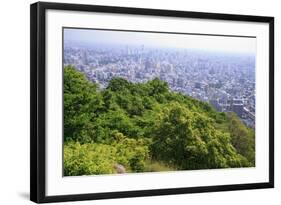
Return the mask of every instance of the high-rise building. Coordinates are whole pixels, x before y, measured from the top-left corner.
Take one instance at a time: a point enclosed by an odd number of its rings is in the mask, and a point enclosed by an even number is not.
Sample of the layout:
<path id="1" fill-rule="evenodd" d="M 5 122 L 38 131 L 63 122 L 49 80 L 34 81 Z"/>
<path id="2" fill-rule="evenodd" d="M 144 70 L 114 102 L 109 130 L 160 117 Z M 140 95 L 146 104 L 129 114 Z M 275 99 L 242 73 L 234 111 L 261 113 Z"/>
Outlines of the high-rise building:
<path id="1" fill-rule="evenodd" d="M 244 109 L 243 103 L 233 103 L 232 106 L 232 111 L 236 113 L 241 119 L 243 115 L 243 109 L 244 111 L 243 107 Z"/>

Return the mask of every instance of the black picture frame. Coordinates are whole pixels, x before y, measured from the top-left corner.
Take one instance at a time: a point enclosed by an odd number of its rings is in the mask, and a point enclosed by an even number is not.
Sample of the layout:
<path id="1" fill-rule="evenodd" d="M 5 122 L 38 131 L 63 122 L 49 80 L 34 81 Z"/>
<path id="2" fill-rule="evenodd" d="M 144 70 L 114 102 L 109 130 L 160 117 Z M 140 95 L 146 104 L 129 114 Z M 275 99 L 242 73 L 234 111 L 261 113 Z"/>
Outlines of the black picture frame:
<path id="1" fill-rule="evenodd" d="M 150 196 L 159 195 L 180 194 L 204 192 L 239 190 L 251 189 L 270 188 L 274 188 L 274 17 L 256 16 L 225 14 L 180 11 L 137 8 L 116 7 L 89 5 L 74 4 L 55 3 L 39 2 L 31 5 L 30 10 L 30 200 L 39 203 L 84 200 L 91 200 L 115 198 Z M 267 23 L 269 26 L 269 115 L 269 181 L 261 183 L 237 184 L 183 188 L 176 188 L 130 191 L 99 193 L 80 194 L 52 196 L 46 196 L 46 167 L 45 163 L 46 153 L 46 129 L 45 125 L 46 107 L 46 83 L 45 78 L 46 70 L 45 66 L 46 62 L 45 55 L 46 45 L 45 47 L 46 28 L 46 9 L 60 10 L 111 13 L 135 15 L 170 17 L 223 20 L 236 21 L 258 22 Z"/>

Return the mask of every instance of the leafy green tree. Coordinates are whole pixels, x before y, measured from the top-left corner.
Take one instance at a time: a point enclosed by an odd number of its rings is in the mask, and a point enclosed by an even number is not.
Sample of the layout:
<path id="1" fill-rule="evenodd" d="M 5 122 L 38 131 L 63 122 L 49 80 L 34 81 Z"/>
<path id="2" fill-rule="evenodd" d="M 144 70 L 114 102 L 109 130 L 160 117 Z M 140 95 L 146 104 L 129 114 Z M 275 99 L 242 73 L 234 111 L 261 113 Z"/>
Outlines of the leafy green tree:
<path id="1" fill-rule="evenodd" d="M 71 66 L 64 67 L 64 135 L 66 141 L 71 140 L 85 142 L 90 142 L 95 132 L 93 128 L 93 122 L 94 118 L 98 116 L 100 110 L 103 104 L 101 96 L 97 91 L 97 86 L 86 79 L 85 75 L 84 75 Z"/>
<path id="2" fill-rule="evenodd" d="M 159 114 L 159 120 L 156 122 L 155 127 L 154 139 L 152 145 L 151 145 L 153 157 L 156 159 L 164 161 L 170 164 L 175 164 L 182 169 L 195 169 L 218 168 L 235 167 L 248 166 L 247 160 L 236 152 L 235 148 L 232 146 L 229 135 L 216 131 L 212 125 L 213 121 L 205 116 L 187 109 L 178 103 L 172 103 L 165 106 L 162 113 Z"/>
<path id="3" fill-rule="evenodd" d="M 96 121 L 95 127 L 96 129 L 98 125 L 99 126 L 104 129 L 117 130 L 125 135 L 130 137 L 139 136 L 139 127 L 137 127 L 134 123 L 126 113 L 126 112 L 121 109 L 117 109 L 119 110 L 111 110 L 105 113 L 101 114 L 97 120 Z"/>
<path id="4" fill-rule="evenodd" d="M 129 88 L 129 87 L 133 84 L 125 79 L 121 78 L 112 78 L 109 83 L 107 89 L 111 90 L 112 91 L 123 91 Z"/>
<path id="5" fill-rule="evenodd" d="M 148 82 L 149 90 L 149 94 L 152 95 L 156 95 L 166 93 L 169 91 L 168 83 L 159 79 L 160 78 L 157 78 L 153 79 L 154 80 Z"/>
<path id="6" fill-rule="evenodd" d="M 112 145 L 116 147 L 117 151 L 117 159 L 118 163 L 124 165 L 130 170 L 134 172 L 141 172 L 145 170 L 145 162 L 149 157 L 149 151 L 148 144 L 149 146 L 149 141 L 144 139 L 136 139 L 128 138 L 121 133 L 120 134 L 117 130 L 114 134 L 115 139 L 116 139 Z"/>
<path id="7" fill-rule="evenodd" d="M 230 120 L 229 127 L 231 139 L 233 145 L 239 153 L 247 158 L 251 162 L 254 167 L 255 163 L 255 137 L 254 132 L 253 130 L 246 127 L 239 119 L 235 113 L 230 113 L 229 116 Z"/>

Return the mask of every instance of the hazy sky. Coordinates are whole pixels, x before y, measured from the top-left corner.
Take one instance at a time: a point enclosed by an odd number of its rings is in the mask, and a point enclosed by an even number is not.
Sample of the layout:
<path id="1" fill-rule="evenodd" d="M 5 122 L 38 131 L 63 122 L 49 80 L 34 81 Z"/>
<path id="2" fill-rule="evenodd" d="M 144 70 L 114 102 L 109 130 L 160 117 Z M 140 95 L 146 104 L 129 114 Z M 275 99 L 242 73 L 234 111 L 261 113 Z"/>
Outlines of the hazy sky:
<path id="1" fill-rule="evenodd" d="M 117 31 L 98 30 L 81 29 L 64 29 L 64 39 L 66 42 L 87 43 L 91 44 L 96 43 L 118 44 L 131 45 L 142 45 L 146 46 L 183 48 L 190 49 L 197 49 L 209 51 L 218 51 L 255 54 L 256 50 L 256 38 L 238 37 L 211 36 L 205 35 L 170 34 L 160 33 L 135 32 Z"/>

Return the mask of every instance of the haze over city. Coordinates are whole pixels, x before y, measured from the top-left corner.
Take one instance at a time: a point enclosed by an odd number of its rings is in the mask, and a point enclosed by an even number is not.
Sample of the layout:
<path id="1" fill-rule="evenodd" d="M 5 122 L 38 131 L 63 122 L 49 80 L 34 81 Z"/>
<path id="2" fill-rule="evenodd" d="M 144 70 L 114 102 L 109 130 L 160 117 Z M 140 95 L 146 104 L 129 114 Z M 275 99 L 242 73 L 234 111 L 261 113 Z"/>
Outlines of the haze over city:
<path id="1" fill-rule="evenodd" d="M 251 55 L 255 55 L 256 49 L 256 38 L 252 37 L 241 37 L 225 36 L 203 35 L 180 34 L 162 33 L 140 32 L 116 31 L 104 30 L 82 29 L 64 29 L 64 41 L 68 42 L 86 44 L 90 45 L 95 44 L 108 44 L 119 45 L 123 44 L 132 46 L 145 45 L 147 47 L 176 48 L 193 49 L 207 51 L 219 51 L 235 53 L 243 53 Z"/>
<path id="2" fill-rule="evenodd" d="M 205 102 L 209 102 L 216 110 L 224 112 L 235 112 L 242 120 L 246 124 L 251 127 L 255 127 L 255 64 L 256 38 L 248 37 L 239 37 L 177 34 L 116 31 L 84 29 L 64 29 L 64 65 L 73 65 L 80 71 L 86 74 L 88 79 L 98 84 L 101 89 L 105 88 L 112 77 L 121 77 L 135 83 L 143 82 L 157 78 L 167 82 L 171 90 L 185 94 Z"/>

